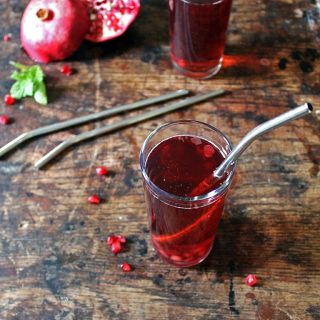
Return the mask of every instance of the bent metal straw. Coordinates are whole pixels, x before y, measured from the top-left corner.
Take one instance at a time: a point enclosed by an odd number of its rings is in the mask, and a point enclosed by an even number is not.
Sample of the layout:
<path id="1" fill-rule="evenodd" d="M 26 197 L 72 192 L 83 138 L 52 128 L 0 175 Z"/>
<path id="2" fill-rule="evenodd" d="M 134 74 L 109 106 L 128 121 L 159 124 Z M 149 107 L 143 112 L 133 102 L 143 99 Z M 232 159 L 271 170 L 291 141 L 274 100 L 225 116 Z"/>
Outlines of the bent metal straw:
<path id="1" fill-rule="evenodd" d="M 192 190 L 189 196 L 192 197 L 200 195 L 207 191 L 211 187 L 223 177 L 224 177 L 230 165 L 236 162 L 237 160 L 243 153 L 257 138 L 266 133 L 272 130 L 285 124 L 290 121 L 297 119 L 311 113 L 313 109 L 312 103 L 306 103 L 302 105 L 284 113 L 261 124 L 253 129 L 248 133 L 245 136 L 227 156 L 223 162 L 219 166 L 211 175 L 207 177 L 197 186 Z"/>
<path id="2" fill-rule="evenodd" d="M 55 132 L 78 125 L 86 123 L 120 113 L 144 107 L 150 105 L 165 101 L 184 96 L 189 94 L 189 90 L 177 90 L 177 91 L 154 97 L 138 101 L 133 103 L 120 106 L 109 109 L 99 112 L 75 118 L 61 122 L 49 125 L 26 132 L 22 134 L 2 147 L 0 149 L 0 158 L 6 154 L 13 149 L 20 145 L 24 142 L 33 138 Z"/>
<path id="3" fill-rule="evenodd" d="M 167 113 L 171 112 L 196 103 L 215 97 L 224 93 L 224 89 L 217 89 L 217 90 L 210 92 L 206 94 L 200 95 L 185 99 L 179 102 L 170 104 L 160 108 L 135 116 L 116 122 L 112 124 L 83 133 L 72 137 L 66 140 L 60 144 L 38 161 L 36 162 L 35 166 L 39 169 L 41 168 L 53 159 L 64 150 L 73 145 L 88 139 L 99 136 L 124 127 Z"/>

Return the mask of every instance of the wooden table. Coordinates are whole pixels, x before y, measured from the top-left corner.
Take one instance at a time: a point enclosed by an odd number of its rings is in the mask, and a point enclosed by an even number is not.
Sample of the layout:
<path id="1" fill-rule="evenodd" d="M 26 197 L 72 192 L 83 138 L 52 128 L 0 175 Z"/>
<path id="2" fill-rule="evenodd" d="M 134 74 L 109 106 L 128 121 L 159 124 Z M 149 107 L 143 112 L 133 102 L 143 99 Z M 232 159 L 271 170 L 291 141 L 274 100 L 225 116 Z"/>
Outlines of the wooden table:
<path id="1" fill-rule="evenodd" d="M 0 126 L 0 146 L 23 132 L 47 124 L 182 88 L 202 93 L 221 87 L 231 91 L 227 95 L 84 143 L 66 152 L 43 171 L 38 171 L 32 166 L 36 161 L 65 138 L 127 116 L 123 115 L 58 133 L 29 142 L 0 161 L 0 319 L 153 319 L 320 319 L 320 257 L 319 164 L 320 158 L 319 113 L 298 120 L 266 135 L 251 146 L 241 159 L 212 253 L 204 263 L 194 268 L 180 269 L 166 265 L 157 257 L 150 243 L 141 176 L 138 163 L 139 149 L 147 135 L 160 124 L 177 119 L 194 119 L 207 122 L 221 129 L 235 142 L 256 125 L 309 100 L 319 109 L 320 75 L 319 0 L 234 0 L 224 67 L 217 77 L 208 81 L 192 80 L 179 75 L 172 69 L 168 54 L 168 21 L 165 1 L 151 0 L 142 2 L 141 14 L 125 35 L 113 41 L 99 45 L 86 43 L 68 62 L 77 72 L 68 78 L 59 73 L 60 62 L 45 65 L 50 104 L 44 108 L 28 98 L 10 107 L 0 103 L 0 113 L 8 113 L 14 120 L 11 126 Z M 12 41 L 0 43 L 0 91 L 2 98 L 11 87 L 9 60 L 32 63 L 20 49 L 19 34 L 19 19 L 27 1 L 0 1 L 0 34 L 12 33 Z M 115 257 L 104 242 L 110 233 L 126 235 L 127 239 L 126 249 Z M 88 195 L 98 193 L 106 201 L 98 206 L 87 204 Z M 95 166 L 104 164 L 111 170 L 107 177 L 96 177 Z M 258 277 L 258 285 L 253 288 L 246 286 L 245 278 L 250 272 Z M 134 271 L 124 274 L 119 266 L 124 260 L 134 265 Z"/>

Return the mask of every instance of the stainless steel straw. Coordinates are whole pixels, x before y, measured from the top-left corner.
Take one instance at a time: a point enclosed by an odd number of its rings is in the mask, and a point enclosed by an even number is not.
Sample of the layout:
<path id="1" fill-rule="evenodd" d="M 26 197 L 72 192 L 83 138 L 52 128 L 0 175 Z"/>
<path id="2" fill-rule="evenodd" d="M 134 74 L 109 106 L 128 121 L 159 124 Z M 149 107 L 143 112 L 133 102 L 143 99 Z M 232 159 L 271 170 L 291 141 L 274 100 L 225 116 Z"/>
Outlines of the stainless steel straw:
<path id="1" fill-rule="evenodd" d="M 238 159 L 243 152 L 247 149 L 250 144 L 260 136 L 267 132 L 295 119 L 302 117 L 310 113 L 314 109 L 310 103 L 306 103 L 272 119 L 258 126 L 249 132 L 239 143 L 226 158 L 217 169 L 213 173 L 214 177 L 221 178 L 226 171 L 228 167 Z"/>
<path id="2" fill-rule="evenodd" d="M 123 112 L 129 111 L 172 99 L 190 94 L 188 90 L 177 90 L 177 91 L 154 97 L 142 100 L 132 103 L 121 106 L 116 107 L 99 112 L 91 114 L 68 120 L 58 123 L 56 123 L 39 128 L 33 130 L 22 134 L 7 144 L 0 148 L 0 158 L 7 153 L 19 145 L 28 140 L 32 138 L 65 129 L 67 128 L 103 118 Z"/>
<path id="3" fill-rule="evenodd" d="M 143 121 L 163 114 L 168 113 L 187 106 L 215 97 L 224 93 L 224 89 L 218 89 L 214 91 L 205 94 L 192 97 L 151 111 L 116 122 L 112 124 L 83 133 L 72 137 L 66 140 L 60 144 L 38 161 L 36 162 L 35 166 L 39 169 L 41 168 L 63 151 L 69 147 L 82 141 L 96 137 L 127 126 Z"/>

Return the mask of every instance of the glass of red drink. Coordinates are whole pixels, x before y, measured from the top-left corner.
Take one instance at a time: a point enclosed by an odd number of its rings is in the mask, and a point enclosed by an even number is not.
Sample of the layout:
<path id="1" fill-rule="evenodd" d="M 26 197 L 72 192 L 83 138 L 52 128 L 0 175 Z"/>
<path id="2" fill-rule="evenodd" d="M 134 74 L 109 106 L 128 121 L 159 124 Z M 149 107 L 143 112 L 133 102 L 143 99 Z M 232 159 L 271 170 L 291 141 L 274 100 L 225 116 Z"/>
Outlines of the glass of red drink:
<path id="1" fill-rule="evenodd" d="M 209 78 L 218 73 L 221 68 L 228 24 L 231 8 L 232 0 L 169 0 L 170 30 L 170 51 L 172 63 L 176 69 L 187 76 L 195 78 Z"/>
<path id="2" fill-rule="evenodd" d="M 144 142 L 140 154 L 140 164 L 144 180 L 144 186 L 152 243 L 159 256 L 168 263 L 181 267 L 187 267 L 198 264 L 206 258 L 212 247 L 219 222 L 223 212 L 225 197 L 231 183 L 235 169 L 235 164 L 230 166 L 224 178 L 212 185 L 208 186 L 207 190 L 201 188 L 202 194 L 195 194 L 194 190 L 213 172 L 231 150 L 232 146 L 226 136 L 212 126 L 201 122 L 189 120 L 184 120 L 163 125 L 151 133 Z"/>

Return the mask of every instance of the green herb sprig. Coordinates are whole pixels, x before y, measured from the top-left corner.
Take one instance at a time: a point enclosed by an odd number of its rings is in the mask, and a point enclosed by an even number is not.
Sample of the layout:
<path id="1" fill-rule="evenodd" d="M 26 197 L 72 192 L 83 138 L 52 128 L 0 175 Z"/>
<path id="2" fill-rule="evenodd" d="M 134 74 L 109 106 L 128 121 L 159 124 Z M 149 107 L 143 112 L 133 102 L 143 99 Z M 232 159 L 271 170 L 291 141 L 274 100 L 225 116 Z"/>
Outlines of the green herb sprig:
<path id="1" fill-rule="evenodd" d="M 29 96 L 34 97 L 35 101 L 43 105 L 47 105 L 48 101 L 44 80 L 45 76 L 44 73 L 39 65 L 27 66 L 16 62 L 10 61 L 10 64 L 16 68 L 17 70 L 12 73 L 10 77 L 16 81 L 12 86 L 10 90 L 10 94 L 16 99 L 21 99 Z"/>

